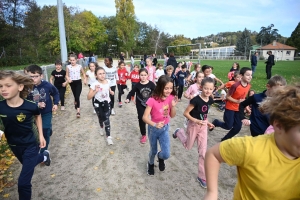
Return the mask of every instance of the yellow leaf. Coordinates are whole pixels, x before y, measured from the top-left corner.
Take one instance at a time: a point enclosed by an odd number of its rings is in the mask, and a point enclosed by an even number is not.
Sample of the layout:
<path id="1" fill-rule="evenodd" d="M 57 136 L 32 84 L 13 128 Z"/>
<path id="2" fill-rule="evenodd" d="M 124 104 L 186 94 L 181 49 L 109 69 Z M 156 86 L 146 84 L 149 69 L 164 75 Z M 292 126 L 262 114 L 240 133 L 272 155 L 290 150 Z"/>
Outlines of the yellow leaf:
<path id="1" fill-rule="evenodd" d="M 110 154 L 114 154 L 114 152 L 112 151 L 110 151 Z"/>
<path id="2" fill-rule="evenodd" d="M 55 176 L 55 174 L 52 174 L 51 177 L 54 178 Z"/>
<path id="3" fill-rule="evenodd" d="M 117 137 L 116 139 L 119 140 L 121 139 Z"/>
<path id="4" fill-rule="evenodd" d="M 6 194 L 4 194 L 3 197 L 6 198 L 10 197 L 10 194 L 8 193 Z"/>
<path id="5" fill-rule="evenodd" d="M 97 192 L 100 192 L 101 190 L 101 188 L 97 188 Z"/>
<path id="6" fill-rule="evenodd" d="M 98 167 L 95 167 L 94 170 L 98 170 Z"/>

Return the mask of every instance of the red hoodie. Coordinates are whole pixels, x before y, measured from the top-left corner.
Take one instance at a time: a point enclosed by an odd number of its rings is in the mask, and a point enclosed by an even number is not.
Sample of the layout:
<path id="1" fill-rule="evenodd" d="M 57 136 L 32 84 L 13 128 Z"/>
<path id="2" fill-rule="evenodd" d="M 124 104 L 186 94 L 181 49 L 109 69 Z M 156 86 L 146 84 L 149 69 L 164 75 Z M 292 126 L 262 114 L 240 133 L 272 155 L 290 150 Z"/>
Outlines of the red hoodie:
<path id="1" fill-rule="evenodd" d="M 126 69 L 126 68 L 121 69 L 120 67 L 117 72 L 118 73 L 119 81 L 118 79 L 117 84 L 124 85 L 126 85 L 126 82 L 128 78 L 129 78 L 128 73 Z"/>
<path id="2" fill-rule="evenodd" d="M 131 82 L 136 83 L 138 83 L 140 80 L 139 75 L 139 71 L 137 71 L 133 70 L 130 74 L 130 76 Z"/>

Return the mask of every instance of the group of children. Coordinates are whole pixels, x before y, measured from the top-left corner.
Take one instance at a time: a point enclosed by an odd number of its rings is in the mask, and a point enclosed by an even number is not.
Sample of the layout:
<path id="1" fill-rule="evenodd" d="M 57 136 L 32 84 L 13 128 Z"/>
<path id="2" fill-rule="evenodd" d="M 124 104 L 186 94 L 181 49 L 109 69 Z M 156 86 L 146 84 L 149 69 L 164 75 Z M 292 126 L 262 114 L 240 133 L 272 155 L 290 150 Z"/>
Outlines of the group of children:
<path id="1" fill-rule="evenodd" d="M 70 62 L 65 71 L 61 68 L 61 62 L 56 62 L 56 69 L 51 74 L 50 83 L 43 80 L 42 69 L 38 66 L 32 65 L 27 68 L 27 76 L 23 76 L 10 71 L 0 71 L 0 93 L 4 100 L 0 101 L 1 107 L 0 114 L 2 127 L 0 129 L 5 131 L 8 143 L 16 156 L 23 165 L 18 184 L 20 198 L 31 199 L 31 180 L 34 168 L 37 164 L 43 162 L 49 166 L 51 161 L 50 154 L 47 149 L 52 131 L 51 118 L 60 100 L 62 110 L 64 110 L 64 99 L 65 87 L 69 83 L 73 92 L 76 117 L 80 118 L 80 95 L 82 88 L 81 76 L 89 85 L 88 100 L 92 100 L 92 105 L 99 121 L 101 135 L 105 132 L 108 145 L 114 144 L 110 133 L 110 115 L 115 115 L 114 106 L 115 89 L 118 88 L 118 97 L 119 107 L 123 106 L 121 97 L 127 87 L 126 80 L 131 78 L 132 86 L 124 102 L 134 101 L 136 106 L 141 136 L 140 143 L 145 144 L 147 140 L 146 131 L 146 124 L 148 124 L 148 138 L 150 146 L 149 159 L 147 163 L 147 175 L 154 175 L 154 160 L 157 155 L 159 171 L 165 171 L 165 160 L 170 157 L 170 148 L 169 129 L 170 118 L 176 117 L 176 107 L 182 96 L 190 100 L 184 112 L 186 130 L 178 127 L 173 134 L 173 138 L 178 138 L 185 149 L 191 149 L 196 140 L 198 148 L 198 174 L 197 179 L 203 188 L 208 188 L 205 199 L 218 199 L 217 187 L 218 171 L 222 162 L 237 166 L 239 179 L 234 194 L 236 199 L 258 199 L 262 197 L 287 199 L 300 198 L 297 188 L 300 182 L 300 176 L 298 172 L 300 168 L 299 154 L 300 138 L 300 86 L 286 86 L 286 80 L 281 76 L 273 76 L 266 85 L 267 89 L 261 93 L 246 98 L 251 86 L 252 70 L 247 67 L 240 68 L 236 62 L 232 68 L 233 75 L 228 76 L 229 82 L 225 84 L 212 73 L 212 67 L 207 65 L 195 65 L 194 71 L 189 76 L 186 72 L 186 65 L 181 65 L 178 70 L 168 65 L 164 73 L 161 65 L 154 67 L 150 58 L 146 59 L 146 67 L 141 69 L 136 64 L 132 71 L 128 72 L 123 61 L 119 62 L 118 66 L 114 66 L 111 56 L 104 59 L 105 66 L 101 67 L 95 62 L 89 63 L 89 71 L 85 72 L 81 66 L 76 63 L 76 56 L 70 55 Z M 224 122 L 216 119 L 209 123 L 208 118 L 209 108 L 214 102 L 213 93 L 224 88 L 228 90 L 225 99 Z M 208 132 L 214 130 L 217 126 L 230 131 L 221 140 L 222 142 L 216 145 L 206 152 Z M 249 125 L 252 137 L 244 137 L 229 139 L 238 134 L 243 125 Z M 261 136 L 270 125 L 273 125 L 274 134 Z M 244 109 L 251 107 L 250 119 L 245 118 Z M 188 89 L 183 93 L 184 82 L 190 82 Z M 161 150 L 158 150 L 158 142 Z"/>

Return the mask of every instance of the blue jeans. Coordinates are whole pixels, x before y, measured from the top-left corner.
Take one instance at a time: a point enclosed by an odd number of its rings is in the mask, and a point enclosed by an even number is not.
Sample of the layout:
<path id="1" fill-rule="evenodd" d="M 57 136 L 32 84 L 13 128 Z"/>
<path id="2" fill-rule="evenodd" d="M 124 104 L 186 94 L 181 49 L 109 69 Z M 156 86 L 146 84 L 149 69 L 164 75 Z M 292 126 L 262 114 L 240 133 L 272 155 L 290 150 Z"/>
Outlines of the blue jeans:
<path id="1" fill-rule="evenodd" d="M 220 140 L 223 141 L 229 139 L 238 134 L 241 129 L 242 125 L 241 119 L 240 118 L 239 111 L 235 111 L 226 109 L 225 110 L 223 117 L 224 122 L 218 121 L 220 120 L 215 120 L 214 124 L 216 127 L 220 127 L 227 130 L 231 130 Z"/>
<path id="2" fill-rule="evenodd" d="M 154 160 L 157 153 L 158 152 L 157 147 L 157 139 L 160 145 L 161 151 L 159 154 L 159 158 L 165 160 L 169 158 L 170 156 L 170 147 L 169 128 L 169 124 L 166 124 L 165 126 L 160 129 L 157 128 L 150 125 L 148 125 L 148 136 L 150 145 L 149 160 L 149 164 L 154 164 Z"/>
<path id="3" fill-rule="evenodd" d="M 18 181 L 18 186 L 19 200 L 30 200 L 31 198 L 32 192 L 32 188 L 31 181 L 34 171 L 35 166 L 40 163 L 43 162 L 44 158 L 43 154 L 39 153 L 38 153 L 40 149 L 38 145 L 36 144 L 28 147 L 14 146 L 10 146 L 11 149 L 14 154 L 20 162 L 22 164 L 22 168 Z"/>
<path id="4" fill-rule="evenodd" d="M 252 71 L 252 76 L 253 76 L 256 70 L 256 65 L 251 65 Z"/>
<path id="5" fill-rule="evenodd" d="M 46 141 L 46 145 L 45 147 L 41 149 L 40 153 L 42 153 L 49 148 L 48 147 L 48 146 L 50 142 L 50 137 L 52 133 L 52 112 L 47 113 L 43 114 L 42 115 L 42 123 L 43 131 L 43 135 Z"/>

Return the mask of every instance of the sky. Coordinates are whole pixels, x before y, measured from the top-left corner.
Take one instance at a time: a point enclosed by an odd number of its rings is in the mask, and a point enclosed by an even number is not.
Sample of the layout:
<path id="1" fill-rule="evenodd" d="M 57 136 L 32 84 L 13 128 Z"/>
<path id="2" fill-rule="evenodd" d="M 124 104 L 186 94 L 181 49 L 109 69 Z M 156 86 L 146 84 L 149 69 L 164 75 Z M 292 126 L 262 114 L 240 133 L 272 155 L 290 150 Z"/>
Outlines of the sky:
<path id="1" fill-rule="evenodd" d="M 171 35 L 177 35 L 182 34 L 186 37 L 191 38 L 196 38 L 200 36 L 206 36 L 212 34 L 218 34 L 219 32 L 234 31 L 242 31 L 246 28 L 249 30 L 259 32 L 262 26 L 266 27 L 272 24 L 279 30 L 278 33 L 285 37 L 289 37 L 300 21 L 300 0 L 251 0 L 246 1 L 240 0 L 153 0 L 148 1 L 144 0 L 133 0 L 136 18 L 140 21 L 155 26 L 160 30 Z M 116 12 L 114 0 L 62 0 L 62 2 L 68 6 L 72 6 L 77 7 L 81 10 L 89 10 L 97 16 L 114 16 Z M 37 4 L 40 6 L 57 4 L 57 0 L 37 0 Z"/>

